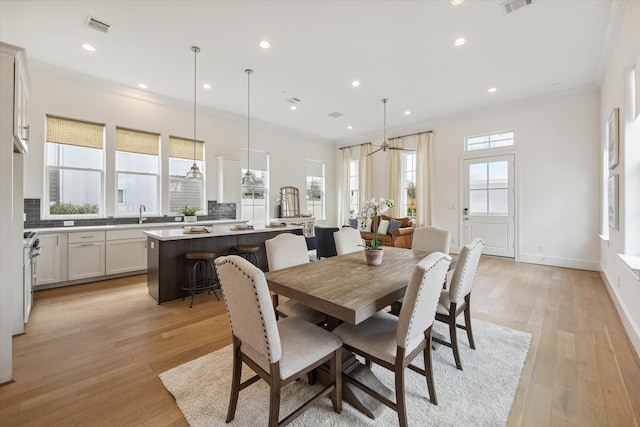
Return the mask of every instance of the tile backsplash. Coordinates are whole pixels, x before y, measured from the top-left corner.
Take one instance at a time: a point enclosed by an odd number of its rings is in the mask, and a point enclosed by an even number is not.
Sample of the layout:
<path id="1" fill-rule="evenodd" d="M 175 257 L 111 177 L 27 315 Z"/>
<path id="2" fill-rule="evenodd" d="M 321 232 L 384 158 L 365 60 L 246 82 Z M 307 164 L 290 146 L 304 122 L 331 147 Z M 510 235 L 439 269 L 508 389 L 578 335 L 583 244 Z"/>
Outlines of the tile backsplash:
<path id="1" fill-rule="evenodd" d="M 24 225 L 24 229 L 58 227 L 64 227 L 63 220 L 42 220 L 40 216 L 41 208 L 41 199 L 24 199 L 24 211 L 26 218 Z M 208 220 L 229 219 L 236 219 L 236 203 L 217 203 L 217 201 L 208 201 L 208 215 L 198 215 L 198 220 L 204 221 Z M 116 225 L 121 224 L 134 224 L 138 222 L 138 218 L 134 217 L 120 218 L 111 217 L 107 218 L 74 219 L 74 226 Z M 159 216 L 155 217 L 145 216 L 146 220 L 145 223 L 157 223 L 172 222 L 175 216 Z"/>

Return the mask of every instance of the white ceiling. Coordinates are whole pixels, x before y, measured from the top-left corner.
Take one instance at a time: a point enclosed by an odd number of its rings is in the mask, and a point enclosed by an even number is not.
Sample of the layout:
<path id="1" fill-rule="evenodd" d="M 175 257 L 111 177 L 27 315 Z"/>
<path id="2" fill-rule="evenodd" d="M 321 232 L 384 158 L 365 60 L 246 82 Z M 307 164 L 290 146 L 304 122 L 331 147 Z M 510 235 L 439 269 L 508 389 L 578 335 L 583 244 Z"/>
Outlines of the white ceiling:
<path id="1" fill-rule="evenodd" d="M 448 0 L 407 1 L 198 1 L 179 0 L 149 1 L 26 1 L 2 0 L 0 4 L 3 41 L 26 48 L 31 61 L 137 88 L 138 83 L 147 83 L 149 92 L 193 103 L 193 59 L 192 44 L 202 48 L 198 58 L 198 105 L 245 116 L 247 108 L 247 78 L 245 68 L 255 69 L 251 82 L 251 117 L 330 140 L 349 140 L 357 136 L 382 134 L 382 98 L 388 98 L 387 113 L 388 129 L 404 128 L 454 114 L 589 85 L 596 85 L 613 0 L 536 0 L 533 4 L 505 16 L 499 0 L 466 0 L 461 6 L 452 6 Z M 113 25 L 106 35 L 84 26 L 89 15 Z M 300 98 L 297 111 L 290 111 L 287 98 Z M 454 47 L 453 41 L 462 35 L 469 40 L 463 47 Z M 272 46 L 268 51 L 257 47 L 261 39 L 268 39 Z M 94 45 L 98 51 L 90 53 L 80 47 L 84 42 Z M 200 87 L 207 81 L 214 86 L 209 92 Z M 345 116 L 335 119 L 327 115 L 337 111 Z M 362 83 L 357 89 L 350 85 L 354 78 Z M 494 85 L 499 90 L 491 95 L 486 90 Z"/>

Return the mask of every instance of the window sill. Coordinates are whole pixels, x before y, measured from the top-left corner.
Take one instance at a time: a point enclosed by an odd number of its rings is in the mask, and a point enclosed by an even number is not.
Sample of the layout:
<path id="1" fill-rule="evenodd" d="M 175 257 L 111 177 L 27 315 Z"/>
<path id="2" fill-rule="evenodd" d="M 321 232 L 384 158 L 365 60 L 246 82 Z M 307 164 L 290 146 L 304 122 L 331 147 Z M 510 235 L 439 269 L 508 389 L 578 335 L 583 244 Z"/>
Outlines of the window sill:
<path id="1" fill-rule="evenodd" d="M 600 234 L 598 235 L 601 240 L 605 242 L 609 242 L 609 236 L 607 235 Z"/>
<path id="2" fill-rule="evenodd" d="M 625 265 L 636 279 L 640 281 L 640 256 L 633 255 L 617 254 L 621 259 Z"/>

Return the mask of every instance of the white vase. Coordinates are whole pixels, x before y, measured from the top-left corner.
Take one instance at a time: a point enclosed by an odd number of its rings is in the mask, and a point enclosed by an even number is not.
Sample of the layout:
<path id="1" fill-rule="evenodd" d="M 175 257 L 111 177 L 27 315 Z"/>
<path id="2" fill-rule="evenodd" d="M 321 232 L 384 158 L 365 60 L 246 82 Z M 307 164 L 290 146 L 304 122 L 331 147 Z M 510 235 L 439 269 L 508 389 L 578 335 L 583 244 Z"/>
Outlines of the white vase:
<path id="1" fill-rule="evenodd" d="M 196 222 L 197 220 L 197 216 L 184 216 L 184 222 Z"/>

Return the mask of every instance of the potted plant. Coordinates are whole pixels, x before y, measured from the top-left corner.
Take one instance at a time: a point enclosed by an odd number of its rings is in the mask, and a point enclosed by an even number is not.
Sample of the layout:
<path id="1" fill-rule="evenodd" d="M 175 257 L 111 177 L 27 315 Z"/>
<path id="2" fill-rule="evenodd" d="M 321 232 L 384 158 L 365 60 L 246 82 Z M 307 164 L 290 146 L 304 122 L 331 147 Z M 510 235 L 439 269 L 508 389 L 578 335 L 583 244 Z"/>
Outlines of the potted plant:
<path id="1" fill-rule="evenodd" d="M 383 253 L 381 246 L 382 246 L 382 241 L 378 240 L 378 215 L 385 213 L 390 208 L 394 206 L 394 200 L 386 199 L 381 197 L 378 201 L 374 198 L 364 204 L 360 215 L 361 219 L 361 228 L 366 228 L 367 219 L 371 218 L 371 225 L 373 233 L 373 238 L 369 245 L 365 245 L 365 255 L 367 260 L 367 264 L 372 265 L 381 265 Z"/>
<path id="2" fill-rule="evenodd" d="M 190 207 L 186 204 L 185 207 L 181 208 L 179 212 L 179 213 L 183 215 L 184 219 L 184 222 L 196 222 L 197 218 L 196 213 L 197 215 L 198 208 L 194 207 Z"/>

